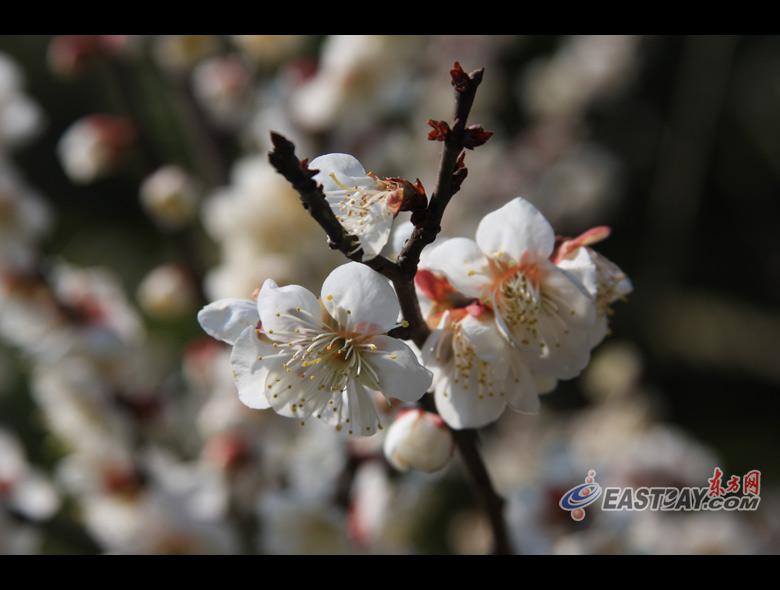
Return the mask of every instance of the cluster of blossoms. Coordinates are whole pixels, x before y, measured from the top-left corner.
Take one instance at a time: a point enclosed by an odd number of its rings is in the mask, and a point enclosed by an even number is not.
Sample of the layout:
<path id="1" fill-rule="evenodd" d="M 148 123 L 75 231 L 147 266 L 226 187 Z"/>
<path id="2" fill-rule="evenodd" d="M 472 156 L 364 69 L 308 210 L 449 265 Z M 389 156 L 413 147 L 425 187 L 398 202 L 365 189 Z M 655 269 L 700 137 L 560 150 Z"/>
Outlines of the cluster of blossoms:
<path id="1" fill-rule="evenodd" d="M 529 414 L 539 411 L 539 394 L 553 390 L 558 380 L 576 378 L 588 363 L 591 350 L 605 337 L 611 304 L 631 292 L 631 283 L 620 269 L 590 246 L 610 233 L 607 227 L 594 228 L 576 239 L 557 238 L 551 225 L 531 203 L 519 197 L 482 218 L 475 240 L 464 238 L 441 239 L 426 251 L 415 279 L 420 303 L 425 310 L 431 334 L 420 351 L 386 334 L 399 324 L 400 308 L 395 292 L 386 278 L 362 263 L 352 262 L 335 269 L 323 284 L 320 299 L 298 285 L 280 287 L 269 278 L 256 293 L 256 301 L 224 298 L 204 307 L 198 318 L 207 333 L 233 346 L 231 360 L 241 401 L 252 408 L 267 409 L 304 421 L 312 416 L 351 434 L 370 435 L 383 428 L 373 399 L 377 396 L 413 403 L 432 390 L 439 415 L 453 429 L 482 427 L 497 420 L 506 406 Z M 418 192 L 407 180 L 378 178 L 348 154 L 328 154 L 310 162 L 329 206 L 340 223 L 354 239 L 354 251 L 363 250 L 365 261 L 376 257 L 387 246 L 396 216 Z M 396 457 L 398 435 L 389 437 L 388 457 Z M 448 457 L 451 451 L 447 444 L 435 445 Z"/>
<path id="2" fill-rule="evenodd" d="M 196 155 L 200 167 L 169 163 L 165 149 L 150 158 L 138 187 L 139 206 L 164 239 L 187 244 L 187 257 L 151 269 L 136 287 L 137 303 L 148 318 L 192 324 L 195 309 L 210 301 L 198 316 L 204 332 L 183 347 L 181 368 L 126 298 L 115 274 L 44 259 L 37 244 L 50 225 L 49 210 L 0 159 L 0 342 L 28 361 L 31 399 L 59 446 L 52 482 L 31 494 L 36 473 L 10 439 L 0 436 L 0 505 L 43 524 L 65 499 L 99 550 L 120 553 L 195 553 L 408 552 L 430 502 L 438 502 L 437 477 L 397 477 L 387 468 L 432 472 L 444 469 L 453 455 L 458 431 L 495 423 L 508 406 L 525 414 L 540 411 L 539 395 L 580 374 L 606 332 L 610 304 L 632 290 L 622 271 L 592 248 L 610 230 L 600 226 L 573 239 L 562 239 L 529 201 L 517 199 L 484 217 L 475 239 L 441 239 L 424 249 L 414 283 L 428 341 L 409 340 L 409 298 L 370 263 L 381 259 L 398 260 L 412 223 L 401 224 L 405 213 L 424 210 L 428 201 L 420 184 L 368 172 L 353 156 L 331 152 L 308 163 L 336 220 L 353 240 L 347 256 L 357 261 L 337 266 L 341 252 L 323 247 L 322 234 L 299 203 L 296 191 L 267 161 L 268 126 L 283 131 L 308 153 L 358 149 L 379 169 L 432 169 L 436 153 L 411 146 L 401 116 L 450 108 L 451 90 L 431 83 L 426 67 L 408 73 L 403 55 L 437 67 L 457 52 L 489 63 L 511 39 L 332 35 L 318 49 L 318 64 L 311 59 L 315 38 L 284 36 L 177 36 L 67 36 L 54 39 L 49 56 L 53 69 L 73 82 L 100 58 L 126 73 L 145 48 L 170 83 L 184 85 L 215 137 L 235 139 L 248 150 L 225 159 L 221 176 Z M 546 129 L 488 147 L 495 155 L 469 175 L 491 177 L 493 196 L 517 191 L 538 203 L 546 200 L 541 185 L 556 194 L 558 207 L 577 217 L 570 196 L 582 194 L 595 219 L 604 209 L 590 204 L 605 188 L 584 176 L 595 169 L 592 159 L 564 166 L 580 144 L 574 133 L 551 133 L 550 117 L 577 120 L 569 111 L 536 113 Z M 72 184 L 100 187 L 151 139 L 143 117 L 133 117 L 133 87 L 128 87 L 129 113 L 88 115 L 65 130 L 55 152 Z M 0 64 L 0 152 L 16 144 L 8 124 L 23 121 L 6 96 L 23 96 Z M 448 221 L 478 218 L 498 204 L 494 196 L 475 202 L 457 198 L 448 212 Z M 498 480 L 513 508 L 518 481 L 507 482 L 520 467 L 503 465 Z M 7 539 L 26 540 L 0 509 L 0 554 Z M 189 240 L 203 229 L 215 258 L 201 261 Z M 559 163 L 558 183 L 533 181 Z M 525 417 L 516 413 L 495 426 L 506 431 Z M 548 219 L 558 228 L 562 213 L 547 205 Z M 588 105 L 598 93 L 591 89 L 575 106 Z M 376 134 L 377 114 L 389 124 Z M 10 551 L 36 551 L 34 542 Z M 506 161 L 514 173 L 496 172 Z"/>
<path id="3" fill-rule="evenodd" d="M 608 228 L 596 228 L 573 240 L 557 239 L 550 224 L 530 202 L 519 197 L 481 219 L 475 239 L 452 238 L 433 245 L 416 280 L 421 293 L 433 303 L 428 320 L 434 329 L 423 351 L 423 359 L 436 371 L 435 396 L 437 408 L 447 423 L 454 428 L 480 427 L 497 420 L 506 405 L 523 412 L 536 412 L 539 408 L 538 394 L 553 390 L 558 380 L 576 378 L 589 362 L 591 349 L 605 338 L 610 305 L 633 290 L 630 281 L 620 269 L 588 245 L 608 235 Z"/>

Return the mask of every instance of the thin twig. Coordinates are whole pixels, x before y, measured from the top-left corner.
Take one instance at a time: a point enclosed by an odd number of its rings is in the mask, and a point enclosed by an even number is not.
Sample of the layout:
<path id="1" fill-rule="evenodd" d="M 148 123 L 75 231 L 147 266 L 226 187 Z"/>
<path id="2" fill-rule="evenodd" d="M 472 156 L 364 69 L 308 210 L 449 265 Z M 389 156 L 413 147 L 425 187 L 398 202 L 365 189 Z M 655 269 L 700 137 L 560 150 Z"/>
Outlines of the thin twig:
<path id="1" fill-rule="evenodd" d="M 307 160 L 299 160 L 294 152 L 294 145 L 279 134 L 271 133 L 273 148 L 269 155 L 269 161 L 292 185 L 299 194 L 304 206 L 327 234 L 330 246 L 341 251 L 350 260 L 362 262 L 392 281 L 407 325 L 392 331 L 394 337 L 412 340 L 421 349 L 431 332 L 422 315 L 414 284 L 422 249 L 434 241 L 441 228 L 441 221 L 444 211 L 452 197 L 457 193 L 467 173 L 464 163 L 463 151 L 483 144 L 492 135 L 478 126 L 466 127 L 466 122 L 478 87 L 482 78 L 482 69 L 467 75 L 456 61 L 451 73 L 455 94 L 455 110 L 452 126 L 442 122 L 429 122 L 435 128 L 428 138 L 444 142 L 435 191 L 431 197 L 427 208 L 416 211 L 411 218 L 415 228 L 395 263 L 381 256 L 366 260 L 362 260 L 362 250 L 354 251 L 358 243 L 356 236 L 348 234 L 331 209 L 320 186 L 313 178 L 317 171 L 308 169 Z M 454 439 L 473 484 L 486 511 L 494 534 L 494 554 L 511 554 L 512 550 L 503 516 L 504 500 L 495 491 L 477 445 L 477 434 L 475 430 L 452 430 Z M 427 394 L 419 403 L 428 411 L 437 412 L 431 396 Z"/>

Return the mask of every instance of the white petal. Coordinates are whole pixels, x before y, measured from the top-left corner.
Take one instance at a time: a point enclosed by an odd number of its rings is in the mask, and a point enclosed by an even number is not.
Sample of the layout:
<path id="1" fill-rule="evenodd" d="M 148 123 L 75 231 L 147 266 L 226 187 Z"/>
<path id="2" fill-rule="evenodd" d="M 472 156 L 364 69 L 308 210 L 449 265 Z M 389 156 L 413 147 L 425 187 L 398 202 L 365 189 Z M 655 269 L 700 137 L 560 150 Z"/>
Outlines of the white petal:
<path id="1" fill-rule="evenodd" d="M 400 311 L 400 307 L 395 292 L 387 279 L 361 263 L 351 262 L 336 268 L 323 282 L 321 301 L 330 315 L 349 333 L 368 334 L 379 334 L 386 333 L 395 326 Z"/>
<path id="2" fill-rule="evenodd" d="M 365 216 L 361 217 L 359 222 L 351 224 L 347 218 L 342 222 L 346 230 L 351 234 L 356 236 L 363 251 L 362 260 L 369 260 L 379 255 L 389 239 L 395 217 L 395 213 L 387 206 L 386 200 L 378 202 L 367 209 Z"/>
<path id="3" fill-rule="evenodd" d="M 583 247 L 577 249 L 576 255 L 572 258 L 565 258 L 559 262 L 557 266 L 562 270 L 571 278 L 578 281 L 588 292 L 591 296 L 595 297 L 598 291 L 598 286 L 597 267 L 588 249 Z"/>
<path id="4" fill-rule="evenodd" d="M 359 381 L 352 380 L 343 395 L 343 404 L 342 412 L 346 417 L 343 422 L 348 434 L 357 434 L 363 436 L 370 436 L 376 433 L 377 429 L 382 427 L 372 394 Z"/>
<path id="5" fill-rule="evenodd" d="M 491 423 L 498 419 L 506 407 L 505 399 L 496 395 L 490 396 L 480 390 L 478 381 L 479 377 L 477 371 L 472 371 L 468 380 L 459 379 L 456 384 L 449 374 L 443 378 L 437 386 L 435 393 L 435 401 L 438 412 L 449 426 L 455 429 L 478 428 Z"/>
<path id="6" fill-rule="evenodd" d="M 309 169 L 320 171 L 312 178 L 322 185 L 325 192 L 343 191 L 343 185 L 351 188 L 356 185 L 361 186 L 371 186 L 375 184 L 374 180 L 367 176 L 364 167 L 355 157 L 348 154 L 334 153 L 320 156 L 309 163 Z M 332 174 L 338 179 L 338 183 L 331 175 Z"/>
<path id="7" fill-rule="evenodd" d="M 372 342 L 376 347 L 377 351 L 365 351 L 361 353 L 364 362 L 369 364 L 378 376 L 379 391 L 386 396 L 409 402 L 417 401 L 427 392 L 431 385 L 433 376 L 429 370 L 420 365 L 413 350 L 402 341 L 388 336 L 376 336 Z"/>
<path id="8" fill-rule="evenodd" d="M 470 297 L 480 297 L 484 287 L 490 283 L 491 278 L 487 273 L 487 259 L 477 243 L 467 238 L 452 238 L 434 246 L 429 250 L 425 261 L 429 269 L 443 274 L 455 289 Z"/>
<path id="9" fill-rule="evenodd" d="M 215 338 L 233 345 L 243 331 L 249 327 L 255 328 L 259 320 L 256 302 L 250 300 L 234 299 L 229 298 L 216 301 L 205 306 L 198 314 L 198 321 L 206 333 Z"/>
<path id="10" fill-rule="evenodd" d="M 460 323 L 461 333 L 468 341 L 470 346 L 478 357 L 487 362 L 496 363 L 503 355 L 509 343 L 503 337 L 496 326 L 493 314 L 485 313 L 486 320 L 482 320 L 470 315 L 465 316 Z"/>
<path id="11" fill-rule="evenodd" d="M 262 341 L 258 338 L 254 328 L 250 328 L 243 331 L 234 345 L 230 358 L 237 387 L 240 401 L 249 407 L 255 409 L 266 409 L 270 407 L 265 395 L 266 380 L 268 373 L 268 364 L 274 362 L 283 362 L 265 358 L 275 355 L 277 350 L 272 345 Z"/>
<path id="12" fill-rule="evenodd" d="M 257 307 L 264 331 L 272 340 L 284 341 L 287 336 L 295 333 L 296 328 L 306 326 L 316 330 L 322 326 L 320 306 L 315 296 L 305 288 L 297 285 L 291 285 L 279 288 L 272 279 L 267 279 L 264 284 L 258 296 Z"/>
<path id="13" fill-rule="evenodd" d="M 508 255 L 515 261 L 519 261 L 525 252 L 537 252 L 546 257 L 552 253 L 555 240 L 555 234 L 551 225 L 536 207 L 524 199 L 518 197 L 497 210 L 486 215 L 479 224 L 476 235 L 476 242 L 485 254 L 492 255 L 502 252 Z"/>
<path id="14" fill-rule="evenodd" d="M 282 361 L 269 367 L 269 371 L 264 390 L 267 399 L 274 411 L 283 416 L 304 420 L 313 415 L 319 417 L 324 413 L 333 394 L 328 388 L 320 389 L 320 383 L 317 379 L 318 371 L 314 368 L 305 369 L 299 368 L 288 371 Z M 292 352 L 286 359 L 290 359 Z"/>
<path id="15" fill-rule="evenodd" d="M 534 414 L 539 412 L 541 406 L 538 394 L 537 382 L 533 373 L 519 362 L 512 362 L 510 373 L 504 385 L 505 397 L 506 402 L 513 410 L 525 413 Z"/>

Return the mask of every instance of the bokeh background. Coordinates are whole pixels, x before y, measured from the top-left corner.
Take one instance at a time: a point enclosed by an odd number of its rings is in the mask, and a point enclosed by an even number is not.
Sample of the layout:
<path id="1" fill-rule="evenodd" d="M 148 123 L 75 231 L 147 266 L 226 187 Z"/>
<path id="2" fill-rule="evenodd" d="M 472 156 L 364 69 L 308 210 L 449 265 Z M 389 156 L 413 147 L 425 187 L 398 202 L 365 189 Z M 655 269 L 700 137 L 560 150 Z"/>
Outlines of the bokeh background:
<path id="1" fill-rule="evenodd" d="M 469 175 L 445 216 L 443 234 L 472 237 L 481 216 L 519 195 L 535 202 L 561 235 L 574 236 L 596 225 L 609 225 L 613 233 L 596 248 L 631 276 L 635 292 L 614 306 L 610 335 L 582 376 L 545 396 L 539 417 L 507 413 L 481 433 L 486 463 L 506 503 L 511 535 L 519 553 L 777 553 L 779 534 L 780 286 L 780 37 L 770 36 L 18 36 L 0 36 L 0 191 L 0 433 L 0 553 L 480 553 L 489 550 L 489 533 L 457 459 L 440 474 L 396 473 L 383 460 L 380 440 L 348 442 L 309 428 L 305 436 L 280 417 L 239 408 L 222 348 L 204 337 L 195 316 L 204 303 L 220 297 L 247 297 L 267 277 L 303 285 L 316 293 L 323 278 L 340 262 L 283 180 L 266 165 L 271 129 L 294 141 L 299 158 L 346 151 L 378 175 L 417 178 L 432 191 L 440 146 L 427 140 L 428 119 L 450 120 L 453 103 L 449 72 L 455 60 L 467 71 L 486 68 L 469 121 L 495 133 L 489 142 L 465 156 Z M 600 513 L 596 508 L 577 524 L 556 503 L 593 468 L 601 485 L 705 486 L 717 466 L 728 476 L 761 470 L 761 504 L 756 512 Z"/>

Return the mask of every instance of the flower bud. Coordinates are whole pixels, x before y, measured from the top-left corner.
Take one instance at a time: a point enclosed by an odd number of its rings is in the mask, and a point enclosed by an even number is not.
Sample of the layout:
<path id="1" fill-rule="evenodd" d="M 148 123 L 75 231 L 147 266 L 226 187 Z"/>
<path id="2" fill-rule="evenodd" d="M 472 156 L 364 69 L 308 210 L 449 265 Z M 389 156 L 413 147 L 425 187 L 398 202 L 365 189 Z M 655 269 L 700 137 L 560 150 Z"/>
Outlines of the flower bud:
<path id="1" fill-rule="evenodd" d="M 400 413 L 388 430 L 384 445 L 386 459 L 397 469 L 405 471 L 411 468 L 427 472 L 434 472 L 442 469 L 450 462 L 454 449 L 454 443 L 451 432 L 440 416 L 417 409 L 409 409 Z"/>

